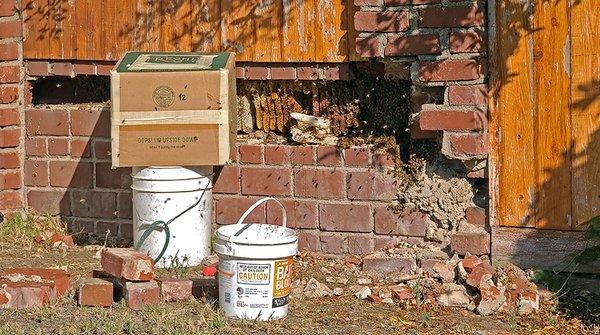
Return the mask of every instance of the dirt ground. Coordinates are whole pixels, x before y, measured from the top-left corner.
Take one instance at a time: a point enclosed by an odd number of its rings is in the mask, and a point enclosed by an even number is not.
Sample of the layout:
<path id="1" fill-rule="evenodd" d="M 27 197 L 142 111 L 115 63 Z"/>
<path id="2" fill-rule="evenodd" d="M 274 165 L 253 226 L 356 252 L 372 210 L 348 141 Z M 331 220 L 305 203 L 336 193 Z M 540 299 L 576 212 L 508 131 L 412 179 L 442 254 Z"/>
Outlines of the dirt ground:
<path id="1" fill-rule="evenodd" d="M 71 292 L 51 306 L 27 310 L 0 310 L 0 335 L 27 334 L 287 334 L 473 334 L 477 331 L 504 331 L 517 334 L 599 334 L 600 327 L 585 325 L 576 318 L 568 318 L 550 301 L 544 301 L 538 314 L 526 317 L 519 316 L 514 313 L 484 317 L 464 310 L 444 308 L 428 304 L 395 305 L 377 304 L 358 299 L 346 292 L 342 296 L 310 299 L 293 295 L 288 318 L 271 322 L 243 321 L 225 318 L 212 303 L 198 300 L 176 303 L 165 303 L 137 312 L 130 310 L 121 303 L 109 309 L 76 307 L 75 292 Z M 27 247 L 5 246 L 0 248 L 0 267 L 66 267 L 72 276 L 72 283 L 75 288 L 81 279 L 100 266 L 99 261 L 93 258 L 96 252 L 93 247 L 78 247 L 65 251 L 56 250 L 48 247 Z M 314 277 L 323 282 L 331 270 L 335 270 L 343 261 L 323 258 L 313 255 L 307 255 L 300 258 L 295 265 L 295 277 L 303 279 Z M 197 269 L 172 269 L 163 274 L 191 277 L 197 276 Z M 355 280 L 356 272 L 348 274 L 350 280 Z"/>

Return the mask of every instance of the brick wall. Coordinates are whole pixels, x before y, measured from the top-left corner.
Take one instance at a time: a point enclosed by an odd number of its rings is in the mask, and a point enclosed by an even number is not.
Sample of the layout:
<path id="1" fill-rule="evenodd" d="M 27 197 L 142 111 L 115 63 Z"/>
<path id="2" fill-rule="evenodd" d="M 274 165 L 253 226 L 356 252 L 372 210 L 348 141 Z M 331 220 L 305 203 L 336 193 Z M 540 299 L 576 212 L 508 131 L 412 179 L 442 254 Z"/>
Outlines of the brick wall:
<path id="1" fill-rule="evenodd" d="M 487 156 L 487 91 L 485 83 L 486 75 L 486 33 L 485 28 L 486 16 L 484 4 L 471 1 L 455 0 L 353 0 L 359 8 L 354 17 L 354 25 L 358 33 L 356 48 L 357 53 L 364 57 L 381 59 L 385 64 L 385 74 L 392 74 L 399 71 L 415 84 L 413 97 L 415 114 L 411 128 L 414 138 L 432 137 L 431 131 L 438 132 L 441 136 L 444 154 L 448 157 L 462 160 L 483 159 Z M 438 96 L 432 96 L 433 87 L 444 88 Z"/>
<path id="2" fill-rule="evenodd" d="M 24 206 L 23 195 L 22 171 L 23 153 L 22 106 L 20 102 L 22 101 L 23 72 L 22 65 L 22 32 L 20 15 L 16 9 L 20 5 L 19 1 L 11 0 L 5 0 L 0 3 L 0 210 L 5 214 L 10 215 Z"/>

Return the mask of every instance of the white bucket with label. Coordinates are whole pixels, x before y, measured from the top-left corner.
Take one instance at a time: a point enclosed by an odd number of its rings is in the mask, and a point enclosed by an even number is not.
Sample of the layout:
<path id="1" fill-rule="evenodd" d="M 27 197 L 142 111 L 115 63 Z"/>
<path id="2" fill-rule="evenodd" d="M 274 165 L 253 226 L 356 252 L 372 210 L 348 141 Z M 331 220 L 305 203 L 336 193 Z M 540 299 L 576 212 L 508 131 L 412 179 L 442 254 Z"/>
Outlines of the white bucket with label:
<path id="1" fill-rule="evenodd" d="M 218 229 L 215 234 L 217 239 L 214 245 L 214 250 L 219 256 L 219 305 L 226 315 L 245 319 L 260 320 L 272 320 L 281 318 L 286 316 L 288 312 L 289 296 L 291 289 L 293 257 L 298 253 L 298 239 L 295 231 L 286 227 L 287 219 L 285 209 L 281 203 L 273 198 L 263 198 L 248 208 L 235 225 L 224 226 Z M 243 223 L 247 216 L 257 207 L 267 201 L 274 201 L 279 205 L 283 213 L 282 226 L 251 223 Z"/>
<path id="2" fill-rule="evenodd" d="M 132 175 L 133 205 L 133 230 L 134 246 L 156 260 L 156 267 L 162 268 L 195 266 L 200 265 L 203 259 L 210 254 L 210 246 L 212 215 L 212 165 L 203 167 L 159 167 L 133 168 Z"/>

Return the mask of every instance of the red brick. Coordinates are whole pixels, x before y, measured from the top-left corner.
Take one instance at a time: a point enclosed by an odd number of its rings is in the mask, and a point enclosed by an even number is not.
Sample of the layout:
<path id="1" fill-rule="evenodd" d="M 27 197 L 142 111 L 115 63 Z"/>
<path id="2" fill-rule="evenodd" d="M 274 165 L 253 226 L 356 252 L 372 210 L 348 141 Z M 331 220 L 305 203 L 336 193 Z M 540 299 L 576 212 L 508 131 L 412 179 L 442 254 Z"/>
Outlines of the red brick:
<path id="1" fill-rule="evenodd" d="M 240 157 L 240 162 L 247 163 L 257 164 L 261 164 L 263 159 L 263 145 L 240 145 L 239 149 Z"/>
<path id="2" fill-rule="evenodd" d="M 18 87 L 6 86 L 4 87 L 0 87 L 0 104 L 8 104 L 17 101 L 18 97 Z"/>
<path id="3" fill-rule="evenodd" d="M 271 67 L 271 79 L 274 80 L 295 80 L 296 78 L 296 71 L 294 67 L 288 66 L 281 66 L 279 67 Z"/>
<path id="4" fill-rule="evenodd" d="M 63 191 L 30 190 L 27 194 L 27 203 L 29 207 L 42 214 L 57 215 L 59 214 L 70 215 L 70 198 L 68 194 Z"/>
<path id="5" fill-rule="evenodd" d="M 374 244 L 374 250 L 377 251 L 392 248 L 396 246 L 398 242 L 397 242 L 396 238 L 389 236 L 375 236 L 374 238 L 373 236 Z"/>
<path id="6" fill-rule="evenodd" d="M 397 272 L 405 274 L 413 274 L 417 267 L 415 258 L 399 255 L 393 255 L 391 256 L 374 254 L 373 255 L 369 255 L 363 258 L 362 269 L 364 271 L 368 271 L 376 273 L 384 273 Z"/>
<path id="7" fill-rule="evenodd" d="M 482 227 L 485 227 L 487 223 L 487 216 L 486 211 L 484 208 L 473 206 L 475 207 L 468 207 L 466 210 L 466 219 L 468 223 Z"/>
<path id="8" fill-rule="evenodd" d="M 322 252 L 332 254 L 343 254 L 347 252 L 346 244 L 345 238 L 340 235 L 321 235 L 320 238 L 320 247 Z"/>
<path id="9" fill-rule="evenodd" d="M 424 34 L 422 35 L 414 35 L 390 37 L 384 51 L 385 56 L 405 56 L 412 55 L 435 54 L 440 54 L 441 50 L 439 44 L 439 39 L 437 34 Z"/>
<path id="10" fill-rule="evenodd" d="M 54 110 L 48 109 L 27 109 L 25 113 L 26 125 L 28 135 L 69 135 L 69 118 L 67 110 L 58 109 Z"/>
<path id="11" fill-rule="evenodd" d="M 451 248 L 452 252 L 458 253 L 460 255 L 464 255 L 468 252 L 474 255 L 482 255 L 490 253 L 490 238 L 488 234 L 484 233 L 463 233 L 459 232 L 452 235 L 451 240 Z"/>
<path id="12" fill-rule="evenodd" d="M 28 277 L 35 276 L 39 277 L 44 281 L 51 283 L 55 292 L 57 296 L 62 296 L 69 290 L 70 286 L 70 275 L 66 271 L 58 269 L 38 268 L 5 268 L 0 274 L 1 275 L 12 275 L 19 274 Z"/>
<path id="13" fill-rule="evenodd" d="M 377 6 L 381 5 L 381 0 L 354 0 L 354 4 L 357 6 Z"/>
<path id="14" fill-rule="evenodd" d="M 366 167 L 370 165 L 369 158 L 369 149 L 366 147 L 352 147 L 344 150 L 344 160 L 346 166 L 361 167 Z"/>
<path id="15" fill-rule="evenodd" d="M 374 251 L 373 244 L 373 239 L 371 235 L 351 235 L 346 237 L 346 241 L 347 245 L 348 253 L 358 255 L 363 255 L 371 253 Z"/>
<path id="16" fill-rule="evenodd" d="M 106 236 L 113 237 L 117 237 L 118 235 L 118 231 L 119 225 L 117 222 L 111 221 L 98 221 L 96 225 L 95 234 L 102 237 Z"/>
<path id="17" fill-rule="evenodd" d="M 487 169 L 483 168 L 475 171 L 468 171 L 467 174 L 467 178 L 481 179 L 488 178 L 487 175 Z"/>
<path id="18" fill-rule="evenodd" d="M 130 193 L 119 193 L 117 198 L 118 208 L 118 216 L 119 218 L 130 219 L 133 217 L 132 214 L 132 194 Z"/>
<path id="19" fill-rule="evenodd" d="M 0 173 L 0 190 L 17 189 L 21 188 L 21 173 L 19 172 L 6 172 L 4 173 Z"/>
<path id="20" fill-rule="evenodd" d="M 280 145 L 268 145 L 264 147 L 265 163 L 272 165 L 284 165 L 289 164 L 290 160 L 290 146 Z"/>
<path id="21" fill-rule="evenodd" d="M 370 199 L 377 200 L 391 200 L 396 197 L 397 187 L 397 182 L 392 174 L 370 171 L 359 171 L 355 172 L 347 172 L 347 191 L 348 199 L 353 200 L 366 200 Z"/>
<path id="22" fill-rule="evenodd" d="M 43 138 L 27 138 L 25 142 L 25 144 L 26 152 L 27 156 L 44 156 L 47 154 L 46 145 L 46 140 Z"/>
<path id="23" fill-rule="evenodd" d="M 449 152 L 456 156 L 473 155 L 487 155 L 488 149 L 487 141 L 488 143 L 487 133 L 481 134 L 472 134 L 450 133 L 444 132 L 444 147 L 446 147 Z"/>
<path id="24" fill-rule="evenodd" d="M 383 57 L 382 45 L 380 39 L 375 36 L 373 37 L 360 37 L 356 38 L 355 43 L 355 49 L 358 55 L 362 57 Z"/>
<path id="25" fill-rule="evenodd" d="M 237 223 L 243 213 L 253 204 L 258 200 L 258 198 L 230 197 L 216 198 L 214 205 L 215 207 L 216 223 L 221 224 L 228 224 Z M 252 211 L 244 222 L 251 223 L 266 223 L 266 204 L 262 204 Z"/>
<path id="26" fill-rule="evenodd" d="M 462 27 L 483 26 L 485 23 L 485 14 L 484 10 L 476 7 L 428 7 L 420 11 L 419 24 L 418 22 L 419 27 L 443 28 L 452 27 Z"/>
<path id="27" fill-rule="evenodd" d="M 141 252 L 126 248 L 111 248 L 102 250 L 101 259 L 102 270 L 115 277 L 133 281 L 146 281 L 154 279 L 154 269 L 153 260 L 147 255 Z"/>
<path id="28" fill-rule="evenodd" d="M 93 166 L 91 162 L 71 161 L 50 161 L 50 186 L 61 187 L 86 188 L 91 188 L 93 185 Z"/>
<path id="29" fill-rule="evenodd" d="M 291 176 L 291 168 L 241 168 L 241 190 L 243 195 L 267 195 L 271 196 L 280 195 L 292 195 Z"/>
<path id="30" fill-rule="evenodd" d="M 298 241 L 299 249 L 301 250 L 316 251 L 320 251 L 320 241 L 319 237 L 315 234 L 308 232 L 304 231 L 300 231 L 298 234 Z"/>
<path id="31" fill-rule="evenodd" d="M 466 281 L 468 285 L 475 288 L 479 288 L 490 283 L 490 282 L 495 274 L 496 273 L 495 268 L 488 264 L 483 262 L 476 266 L 469 271 Z"/>
<path id="32" fill-rule="evenodd" d="M 373 12 L 357 11 L 354 15 L 354 26 L 357 31 L 376 32 L 399 32 L 408 30 L 409 26 L 408 11 L 395 11 Z"/>
<path id="33" fill-rule="evenodd" d="M 419 77 L 421 81 L 449 81 L 472 80 L 478 79 L 483 77 L 483 70 L 481 62 L 479 60 L 470 59 L 466 60 L 453 60 L 431 61 L 421 62 L 419 72 Z"/>
<path id="34" fill-rule="evenodd" d="M 8 42 L 10 43 L 0 43 L 0 61 L 14 60 L 18 59 L 19 55 L 18 44 L 13 42 Z"/>
<path id="35" fill-rule="evenodd" d="M 74 65 L 69 62 L 56 62 L 51 64 L 51 73 L 55 75 L 62 76 L 72 76 L 73 74 L 73 66 Z"/>
<path id="36" fill-rule="evenodd" d="M 20 159 L 18 153 L 12 152 L 0 152 L 0 169 L 10 169 L 19 168 L 20 166 Z"/>
<path id="37" fill-rule="evenodd" d="M 451 105 L 487 105 L 487 90 L 484 84 L 479 85 L 457 86 L 452 86 L 448 87 L 448 98 Z"/>
<path id="38" fill-rule="evenodd" d="M 128 223 L 121 223 L 119 227 L 119 237 L 124 240 L 129 242 L 132 243 L 133 239 L 133 225 Z M 128 217 L 131 218 L 131 217 L 132 216 Z"/>
<path id="39" fill-rule="evenodd" d="M 264 66 L 246 66 L 245 73 L 246 78 L 250 80 L 265 80 L 269 79 L 269 68 L 268 68 Z"/>
<path id="40" fill-rule="evenodd" d="M 19 19 L 15 21 L 4 21 L 0 22 L 0 39 L 5 38 L 22 37 L 22 23 Z"/>
<path id="41" fill-rule="evenodd" d="M 20 139 L 21 133 L 20 129 L 0 129 L 0 148 L 7 148 L 18 147 L 20 144 Z"/>
<path id="42" fill-rule="evenodd" d="M 424 130 L 420 128 L 420 122 L 418 118 L 416 118 L 411 122 L 410 127 L 410 134 L 412 139 L 426 139 L 437 138 L 438 131 L 430 131 Z"/>
<path id="43" fill-rule="evenodd" d="M 242 66 L 237 66 L 236 69 L 236 78 L 239 79 L 246 79 L 245 74 L 245 68 Z"/>
<path id="44" fill-rule="evenodd" d="M 318 219 L 317 202 L 313 201 L 287 200 L 280 200 L 287 212 L 287 226 L 291 228 L 313 229 L 318 228 Z M 267 223 L 271 224 L 282 225 L 282 210 L 275 202 L 267 202 Z"/>
<path id="45" fill-rule="evenodd" d="M 386 150 L 379 150 L 373 153 L 373 166 L 378 167 L 386 167 L 393 168 L 395 165 L 395 154 Z"/>
<path id="46" fill-rule="evenodd" d="M 415 5 L 430 4 L 437 4 L 441 2 L 441 0 L 412 0 L 411 3 L 411 4 Z"/>
<path id="47" fill-rule="evenodd" d="M 22 209 L 23 207 L 23 201 L 21 197 L 21 192 L 17 191 L 3 191 L 1 192 L 0 193 L 0 209 Z"/>
<path id="48" fill-rule="evenodd" d="M 8 0 L 0 2 L 0 16 L 13 16 L 16 11 L 16 1 Z"/>
<path id="49" fill-rule="evenodd" d="M 19 125 L 20 121 L 19 110 L 15 108 L 6 108 L 4 109 L 0 109 L 0 126 L 5 127 L 3 126 Z"/>
<path id="50" fill-rule="evenodd" d="M 27 61 L 26 66 L 26 73 L 30 76 L 47 76 L 49 73 L 49 63 L 46 61 Z"/>
<path id="51" fill-rule="evenodd" d="M 217 193 L 221 193 L 238 194 L 240 191 L 240 170 L 238 166 L 230 166 L 216 167 L 215 168 L 213 192 Z"/>
<path id="52" fill-rule="evenodd" d="M 24 182 L 26 186 L 49 186 L 48 162 L 44 161 L 28 159 L 24 163 L 24 174 L 25 172 Z"/>
<path id="53" fill-rule="evenodd" d="M 373 224 L 371 216 L 371 211 L 369 205 L 355 204 L 320 204 L 319 209 L 319 219 L 321 229 L 329 231 L 367 232 L 373 231 Z"/>
<path id="54" fill-rule="evenodd" d="M 98 62 L 97 64 L 96 62 L 96 67 L 97 75 L 102 76 L 106 76 L 110 75 L 110 70 L 112 70 L 115 65 L 115 62 Z"/>
<path id="55" fill-rule="evenodd" d="M 437 108 L 427 109 L 424 108 L 419 115 L 420 128 L 424 130 L 480 130 L 485 129 L 487 124 L 485 114 L 482 112 L 477 110 L 459 109 L 435 109 Z"/>
<path id="56" fill-rule="evenodd" d="M 80 306 L 104 307 L 108 307 L 112 306 L 113 298 L 113 285 L 111 282 L 98 278 L 85 278 L 79 289 L 78 302 Z"/>
<path id="57" fill-rule="evenodd" d="M 312 165 L 316 164 L 315 154 L 315 150 L 313 146 L 291 146 L 291 156 L 292 164 L 297 165 Z"/>
<path id="58" fill-rule="evenodd" d="M 124 296 L 127 302 L 128 307 L 134 310 L 141 310 L 149 306 L 155 305 L 160 303 L 160 289 L 158 285 L 154 280 L 149 282 L 125 282 L 124 287 Z"/>
<path id="59" fill-rule="evenodd" d="M 187 279 L 175 278 L 157 278 L 156 280 L 160 288 L 162 300 L 169 302 L 180 301 L 190 299 L 192 296 L 192 280 Z"/>
<path id="60" fill-rule="evenodd" d="M 322 199 L 339 199 L 344 198 L 344 191 L 345 185 L 343 172 L 339 170 L 321 170 L 306 168 L 294 171 L 294 183 L 295 187 L 294 196 L 311 197 Z"/>
<path id="61" fill-rule="evenodd" d="M 485 51 L 486 47 L 484 35 L 482 31 L 455 31 L 450 34 L 449 41 L 449 45 L 451 53 L 477 53 Z"/>
<path id="62" fill-rule="evenodd" d="M 95 141 L 94 146 L 94 152 L 95 158 L 100 159 L 110 159 L 111 157 L 111 142 L 99 141 Z"/>
<path id="63" fill-rule="evenodd" d="M 319 69 L 315 66 L 302 66 L 297 68 L 297 78 L 300 80 L 315 80 L 319 79 Z"/>
<path id="64" fill-rule="evenodd" d="M 334 166 L 340 166 L 342 161 L 341 152 L 337 147 L 329 146 L 317 146 L 317 165 Z"/>
<path id="65" fill-rule="evenodd" d="M 376 234 L 391 235 L 396 235 L 411 236 L 424 237 L 426 233 L 428 219 L 427 215 L 419 212 L 405 213 L 397 213 L 392 209 L 385 207 L 379 207 L 375 209 L 374 219 L 375 223 L 374 228 Z"/>
<path id="66" fill-rule="evenodd" d="M 60 156 L 68 155 L 69 153 L 69 143 L 68 139 L 64 138 L 49 138 L 48 141 L 48 153 L 49 155 Z"/>
<path id="67" fill-rule="evenodd" d="M 82 157 L 87 158 L 91 156 L 90 143 L 91 140 L 77 140 L 73 139 L 75 140 L 71 140 L 70 144 L 71 148 L 71 156 L 74 157 Z"/>
<path id="68" fill-rule="evenodd" d="M 353 75 L 350 68 L 349 64 L 344 63 L 342 64 L 333 65 L 325 67 L 323 71 L 323 75 L 325 80 L 349 80 L 353 78 Z"/>
<path id="69" fill-rule="evenodd" d="M 46 304 L 55 299 L 55 293 L 52 284 L 48 283 L 27 282 L 21 281 L 14 282 L 10 281 L 0 281 L 0 287 L 5 287 L 0 292 L 0 308 L 14 308 L 19 309 L 24 308 L 41 307 Z"/>
<path id="70" fill-rule="evenodd" d="M 122 168 L 112 169 L 111 163 L 95 163 L 96 179 L 96 187 L 101 188 L 121 189 L 131 187 L 131 168 Z"/>
<path id="71" fill-rule="evenodd" d="M 11 83 L 18 83 L 20 80 L 20 68 L 17 66 L 0 66 L 0 84 Z"/>
<path id="72" fill-rule="evenodd" d="M 116 218 L 117 211 L 116 206 L 116 194 L 111 192 L 80 191 L 76 190 L 72 192 L 73 206 L 72 210 L 74 216 L 81 217 L 106 218 Z"/>
<path id="73" fill-rule="evenodd" d="M 71 111 L 71 131 L 72 135 L 106 137 L 110 137 L 110 109 L 101 109 L 89 110 L 79 109 Z"/>
<path id="74" fill-rule="evenodd" d="M 96 66 L 91 62 L 80 61 L 76 61 L 73 66 L 73 70 L 75 74 L 82 75 L 95 75 L 96 73 Z"/>

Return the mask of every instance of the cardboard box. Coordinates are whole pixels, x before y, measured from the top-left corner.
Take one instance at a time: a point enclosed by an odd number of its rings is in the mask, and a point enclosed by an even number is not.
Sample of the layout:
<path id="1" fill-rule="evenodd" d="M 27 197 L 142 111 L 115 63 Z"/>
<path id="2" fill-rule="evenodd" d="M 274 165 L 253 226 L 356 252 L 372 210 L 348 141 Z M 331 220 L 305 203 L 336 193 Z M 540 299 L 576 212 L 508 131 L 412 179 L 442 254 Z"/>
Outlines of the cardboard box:
<path id="1" fill-rule="evenodd" d="M 111 72 L 112 136 L 112 167 L 153 166 L 184 166 L 223 165 L 229 160 L 234 151 L 237 128 L 237 106 L 235 68 L 235 57 L 233 53 L 154 53 L 127 52 Z"/>

